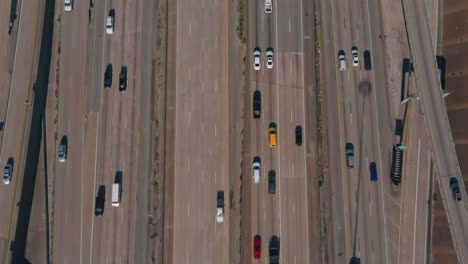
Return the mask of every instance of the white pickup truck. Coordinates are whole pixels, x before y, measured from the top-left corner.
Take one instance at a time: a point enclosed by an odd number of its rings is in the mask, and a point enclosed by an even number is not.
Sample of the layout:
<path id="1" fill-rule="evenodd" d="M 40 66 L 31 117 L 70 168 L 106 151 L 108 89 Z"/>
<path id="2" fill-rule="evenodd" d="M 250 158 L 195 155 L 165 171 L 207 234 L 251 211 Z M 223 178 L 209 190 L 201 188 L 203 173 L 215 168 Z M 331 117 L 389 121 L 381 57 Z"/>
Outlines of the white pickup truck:
<path id="1" fill-rule="evenodd" d="M 224 192 L 222 191 L 218 191 L 217 196 L 217 207 L 216 220 L 218 223 L 222 223 L 224 220 Z"/>
<path id="2" fill-rule="evenodd" d="M 272 0 L 265 0 L 265 13 L 269 14 L 272 13 Z"/>

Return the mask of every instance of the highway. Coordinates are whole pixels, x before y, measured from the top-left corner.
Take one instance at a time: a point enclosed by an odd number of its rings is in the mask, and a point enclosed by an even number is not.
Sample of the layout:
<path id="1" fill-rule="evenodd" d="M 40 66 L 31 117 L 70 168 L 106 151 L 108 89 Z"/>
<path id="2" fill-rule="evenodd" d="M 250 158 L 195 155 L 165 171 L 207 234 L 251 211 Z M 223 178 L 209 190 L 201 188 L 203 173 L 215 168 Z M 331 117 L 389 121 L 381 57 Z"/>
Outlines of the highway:
<path id="1" fill-rule="evenodd" d="M 0 257 L 6 263 L 10 258 L 10 241 L 14 239 L 18 211 L 16 205 L 19 201 L 23 180 L 27 144 L 22 140 L 29 137 L 29 127 L 31 122 L 33 87 L 36 77 L 38 58 L 38 52 L 40 45 L 42 18 L 44 7 L 42 2 L 38 1 L 33 4 L 22 6 L 19 10 L 19 15 L 14 30 L 11 35 L 7 35 L 9 15 L 4 16 L 1 33 L 0 54 L 5 59 L 0 68 L 1 87 L 2 97 L 0 101 L 0 122 L 5 122 L 1 134 L 0 166 L 4 167 L 8 160 L 12 160 L 14 164 L 12 177 L 10 185 L 0 184 L 0 206 L 6 212 L 0 216 Z M 10 7 L 10 1 L 3 1 L 0 8 L 9 14 Z"/>
<path id="2" fill-rule="evenodd" d="M 248 83 L 249 109 L 251 109 L 253 92 L 258 89 L 262 95 L 262 111 L 260 119 L 253 119 L 251 110 L 247 116 L 251 121 L 251 151 L 245 159 L 247 164 L 251 167 L 253 157 L 258 155 L 262 160 L 261 178 L 258 184 L 253 184 L 252 169 L 248 170 L 249 183 L 253 185 L 252 239 L 246 238 L 244 243 L 253 243 L 253 235 L 258 234 L 262 236 L 262 256 L 258 263 L 266 263 L 268 259 L 268 247 L 271 236 L 276 235 L 280 240 L 280 263 L 309 263 L 309 234 L 306 165 L 306 146 L 295 146 L 295 127 L 300 124 L 303 128 L 303 135 L 308 133 L 305 129 L 305 103 L 304 89 L 305 85 L 304 68 L 304 38 L 302 1 L 298 0 L 286 3 L 273 1 L 273 12 L 269 14 L 264 13 L 264 3 L 256 1 L 250 2 L 249 15 L 249 44 L 248 56 L 250 81 Z M 268 133 L 269 122 L 276 122 L 278 129 L 278 146 L 274 148 L 269 148 Z M 261 61 L 261 70 L 256 72 L 253 68 L 253 59 L 252 55 L 254 47 L 258 47 L 262 50 Z M 273 169 L 276 173 L 276 194 L 268 194 L 268 172 Z M 273 69 L 266 69 L 266 50 L 271 46 L 274 51 L 274 64 Z"/>
<path id="3" fill-rule="evenodd" d="M 165 251 L 169 256 L 168 263 L 228 263 L 229 255 L 230 191 L 228 183 L 229 167 L 229 135 L 228 131 L 229 113 L 229 103 L 228 20 L 229 2 L 207 0 L 200 2 L 194 1 L 178 0 L 176 10 L 177 17 L 175 71 L 175 137 L 174 156 L 169 158 L 174 161 L 174 204 L 173 223 L 165 223 L 173 227 L 173 242 L 172 251 Z M 224 222 L 216 223 L 216 199 L 218 191 L 224 191 Z"/>
<path id="4" fill-rule="evenodd" d="M 415 76 L 419 93 L 420 100 L 426 126 L 426 131 L 430 139 L 429 143 L 434 160 L 442 195 L 447 213 L 455 248 L 460 263 L 467 263 L 468 259 L 468 253 L 465 248 L 468 248 L 468 229 L 464 228 L 468 225 L 466 203 L 467 199 L 465 191 L 462 192 L 463 198 L 463 202 L 455 203 L 451 197 L 452 195 L 449 184 L 449 178 L 455 176 L 461 179 L 461 172 L 451 132 L 445 104 L 442 96 L 442 92 L 436 60 L 434 54 L 434 50 L 427 20 L 425 14 L 425 7 L 419 1 L 403 1 L 405 10 L 407 31 L 409 39 L 411 56 L 414 66 Z M 459 180 L 461 190 L 465 190 L 463 180 Z"/>

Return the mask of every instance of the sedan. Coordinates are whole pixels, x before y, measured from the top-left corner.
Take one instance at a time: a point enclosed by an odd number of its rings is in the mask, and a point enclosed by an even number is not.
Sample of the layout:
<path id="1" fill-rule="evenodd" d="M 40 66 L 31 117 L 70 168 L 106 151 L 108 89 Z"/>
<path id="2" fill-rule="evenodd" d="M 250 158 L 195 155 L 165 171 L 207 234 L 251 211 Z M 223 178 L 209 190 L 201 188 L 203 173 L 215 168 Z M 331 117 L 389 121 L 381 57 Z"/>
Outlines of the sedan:
<path id="1" fill-rule="evenodd" d="M 8 184 L 11 182 L 13 166 L 11 163 L 7 163 L 4 169 L 3 182 L 3 183 L 7 185 Z"/>
<path id="2" fill-rule="evenodd" d="M 127 88 L 127 72 L 128 70 L 126 66 L 123 66 L 121 69 L 121 71 L 119 77 L 119 91 L 122 93 L 124 93 Z"/>
<path id="3" fill-rule="evenodd" d="M 113 34 L 114 30 L 115 18 L 115 12 L 112 8 L 109 12 L 109 14 L 106 21 L 106 34 Z"/>
<path id="4" fill-rule="evenodd" d="M 261 255 L 261 236 L 259 235 L 255 235 L 254 238 L 254 258 L 256 259 L 260 259 Z"/>
<path id="5" fill-rule="evenodd" d="M 377 173 L 376 164 L 375 162 L 371 162 L 369 166 L 370 174 L 372 183 L 373 182 L 377 182 Z"/>
<path id="6" fill-rule="evenodd" d="M 67 12 L 71 12 L 73 8 L 73 0 L 64 0 L 64 11 Z"/>
<path id="7" fill-rule="evenodd" d="M 267 48 L 266 52 L 267 62 L 266 60 L 266 65 L 268 69 L 272 69 L 273 67 L 273 49 L 271 48 Z"/>
<path id="8" fill-rule="evenodd" d="M 359 61 L 358 48 L 355 46 L 353 46 L 351 50 L 353 61 L 353 66 L 357 66 L 359 65 Z"/>
<path id="9" fill-rule="evenodd" d="M 299 124 L 297 127 L 296 125 L 295 132 L 295 140 L 296 146 L 301 146 L 302 144 L 302 128 Z"/>
<path id="10" fill-rule="evenodd" d="M 258 47 L 254 49 L 254 54 L 253 52 L 254 60 L 254 69 L 256 70 L 260 70 L 261 60 L 261 51 L 259 47 Z"/>

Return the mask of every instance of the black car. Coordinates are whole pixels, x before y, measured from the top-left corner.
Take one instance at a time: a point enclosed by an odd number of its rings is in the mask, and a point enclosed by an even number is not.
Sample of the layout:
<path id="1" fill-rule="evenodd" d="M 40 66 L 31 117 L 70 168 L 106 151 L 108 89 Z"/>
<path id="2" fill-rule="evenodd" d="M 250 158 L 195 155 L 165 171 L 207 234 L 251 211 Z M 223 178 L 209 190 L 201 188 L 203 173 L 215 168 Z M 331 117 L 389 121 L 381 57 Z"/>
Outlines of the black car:
<path id="1" fill-rule="evenodd" d="M 253 115 L 254 119 L 256 119 L 260 118 L 261 114 L 261 92 L 258 90 L 256 90 L 253 95 Z"/>
<path id="2" fill-rule="evenodd" d="M 276 179 L 276 172 L 274 170 L 270 170 L 268 176 L 268 190 L 269 194 L 275 194 L 276 184 L 275 177 Z"/>
<path id="3" fill-rule="evenodd" d="M 102 216 L 103 212 L 104 212 L 105 196 L 105 186 L 103 185 L 101 185 L 98 190 L 98 191 L 95 203 L 95 215 L 98 216 Z"/>
<path id="4" fill-rule="evenodd" d="M 270 240 L 269 246 L 270 264 L 278 264 L 279 262 L 280 247 L 280 243 L 279 238 L 275 235 L 273 235 Z"/>
<path id="5" fill-rule="evenodd" d="M 297 127 L 296 125 L 295 132 L 295 143 L 297 146 L 301 146 L 302 144 L 302 128 L 299 124 Z"/>
<path id="6" fill-rule="evenodd" d="M 364 60 L 364 67 L 366 71 L 370 71 L 371 69 L 371 57 L 370 52 L 369 50 L 365 50 L 363 54 Z"/>
<path id="7" fill-rule="evenodd" d="M 112 70 L 113 68 L 112 64 L 108 64 L 106 68 L 106 70 L 104 76 L 104 87 L 109 90 L 112 85 Z"/>
<path id="8" fill-rule="evenodd" d="M 123 66 L 121 69 L 119 77 L 119 90 L 122 94 L 127 88 L 127 72 L 128 70 L 126 66 Z"/>
<path id="9" fill-rule="evenodd" d="M 451 177 L 450 180 L 450 186 L 452 190 L 453 194 L 453 199 L 456 201 L 461 201 L 462 199 L 460 190 L 458 180 L 456 177 Z"/>

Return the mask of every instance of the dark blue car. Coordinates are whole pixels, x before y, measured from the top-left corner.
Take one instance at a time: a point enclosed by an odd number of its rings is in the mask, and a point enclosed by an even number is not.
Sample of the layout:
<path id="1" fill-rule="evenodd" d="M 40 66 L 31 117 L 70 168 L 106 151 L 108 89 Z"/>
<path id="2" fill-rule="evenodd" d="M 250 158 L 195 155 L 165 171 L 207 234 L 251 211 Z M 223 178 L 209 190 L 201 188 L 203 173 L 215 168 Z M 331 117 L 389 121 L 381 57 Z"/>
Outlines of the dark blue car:
<path id="1" fill-rule="evenodd" d="M 377 173 L 376 164 L 375 162 L 371 162 L 369 166 L 370 174 L 371 177 L 371 181 L 376 182 L 377 182 Z"/>

